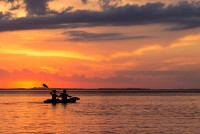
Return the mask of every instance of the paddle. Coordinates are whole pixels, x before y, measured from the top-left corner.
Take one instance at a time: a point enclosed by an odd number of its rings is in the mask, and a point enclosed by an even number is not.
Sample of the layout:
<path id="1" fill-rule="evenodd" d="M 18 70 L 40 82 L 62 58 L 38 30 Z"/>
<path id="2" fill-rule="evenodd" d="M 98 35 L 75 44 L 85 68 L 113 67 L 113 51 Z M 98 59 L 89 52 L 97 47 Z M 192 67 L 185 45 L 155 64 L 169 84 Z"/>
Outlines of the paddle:
<path id="1" fill-rule="evenodd" d="M 43 84 L 43 87 L 50 89 L 49 88 L 46 84 Z"/>

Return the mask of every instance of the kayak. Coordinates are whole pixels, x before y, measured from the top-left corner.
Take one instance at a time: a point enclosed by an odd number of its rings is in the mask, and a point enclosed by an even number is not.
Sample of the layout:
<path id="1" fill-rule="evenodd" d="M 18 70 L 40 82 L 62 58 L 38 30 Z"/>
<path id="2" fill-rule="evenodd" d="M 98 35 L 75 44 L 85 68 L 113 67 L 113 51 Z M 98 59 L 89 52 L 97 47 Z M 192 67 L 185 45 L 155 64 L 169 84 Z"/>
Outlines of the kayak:
<path id="1" fill-rule="evenodd" d="M 50 99 L 45 100 L 44 103 L 76 103 L 76 99 L 77 100 L 81 99 L 77 97 L 72 97 L 72 98 L 65 100 L 64 101 L 59 99 L 54 100 Z"/>

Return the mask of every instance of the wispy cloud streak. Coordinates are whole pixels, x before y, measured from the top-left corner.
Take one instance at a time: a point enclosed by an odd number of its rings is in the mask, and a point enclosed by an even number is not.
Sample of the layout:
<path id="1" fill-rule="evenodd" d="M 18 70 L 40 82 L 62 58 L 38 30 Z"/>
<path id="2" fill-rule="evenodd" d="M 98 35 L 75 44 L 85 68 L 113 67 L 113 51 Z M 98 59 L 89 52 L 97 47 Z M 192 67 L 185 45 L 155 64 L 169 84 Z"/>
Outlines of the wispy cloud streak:
<path id="1" fill-rule="evenodd" d="M 138 39 L 148 38 L 150 36 L 130 36 L 124 35 L 120 33 L 93 33 L 82 31 L 68 31 L 70 32 L 66 32 L 62 34 L 66 34 L 70 36 L 70 40 L 73 41 L 102 41 L 117 40 L 123 40 Z"/>

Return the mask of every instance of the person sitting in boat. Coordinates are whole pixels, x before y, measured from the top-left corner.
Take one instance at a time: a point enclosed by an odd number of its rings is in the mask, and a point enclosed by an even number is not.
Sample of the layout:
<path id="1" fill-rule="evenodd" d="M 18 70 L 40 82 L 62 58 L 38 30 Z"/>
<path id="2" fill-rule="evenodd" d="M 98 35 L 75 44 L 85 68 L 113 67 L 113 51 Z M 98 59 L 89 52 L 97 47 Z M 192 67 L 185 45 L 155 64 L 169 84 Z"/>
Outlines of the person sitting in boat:
<path id="1" fill-rule="evenodd" d="M 56 101 L 56 98 L 59 96 L 55 93 L 58 92 L 56 90 L 52 90 L 50 93 L 52 96 L 52 101 Z"/>
<path id="2" fill-rule="evenodd" d="M 69 95 L 66 93 L 66 90 L 63 90 L 63 93 L 62 93 L 58 96 L 62 98 L 62 101 L 67 101 L 67 97 L 73 97 Z"/>

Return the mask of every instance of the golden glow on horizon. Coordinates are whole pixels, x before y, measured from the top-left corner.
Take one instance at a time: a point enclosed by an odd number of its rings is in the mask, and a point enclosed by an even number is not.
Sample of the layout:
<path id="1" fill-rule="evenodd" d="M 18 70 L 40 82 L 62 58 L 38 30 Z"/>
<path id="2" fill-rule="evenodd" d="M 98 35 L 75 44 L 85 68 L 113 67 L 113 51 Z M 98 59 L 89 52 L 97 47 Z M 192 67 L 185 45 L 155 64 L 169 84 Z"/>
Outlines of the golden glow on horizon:
<path id="1" fill-rule="evenodd" d="M 40 86 L 42 82 L 38 82 L 29 80 L 24 81 L 26 80 L 21 80 L 23 81 L 14 81 L 12 86 L 18 88 L 27 88 L 40 87 Z"/>

